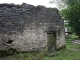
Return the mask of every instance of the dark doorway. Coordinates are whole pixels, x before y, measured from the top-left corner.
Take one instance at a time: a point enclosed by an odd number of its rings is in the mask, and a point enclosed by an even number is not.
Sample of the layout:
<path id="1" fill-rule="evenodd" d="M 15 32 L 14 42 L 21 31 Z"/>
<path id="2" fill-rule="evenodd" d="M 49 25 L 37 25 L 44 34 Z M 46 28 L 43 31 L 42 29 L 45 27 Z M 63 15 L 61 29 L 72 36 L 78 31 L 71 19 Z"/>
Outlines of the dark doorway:
<path id="1" fill-rule="evenodd" d="M 56 36 L 55 32 L 50 32 L 48 33 L 47 34 L 47 39 L 48 51 L 51 52 L 55 51 L 56 45 Z"/>

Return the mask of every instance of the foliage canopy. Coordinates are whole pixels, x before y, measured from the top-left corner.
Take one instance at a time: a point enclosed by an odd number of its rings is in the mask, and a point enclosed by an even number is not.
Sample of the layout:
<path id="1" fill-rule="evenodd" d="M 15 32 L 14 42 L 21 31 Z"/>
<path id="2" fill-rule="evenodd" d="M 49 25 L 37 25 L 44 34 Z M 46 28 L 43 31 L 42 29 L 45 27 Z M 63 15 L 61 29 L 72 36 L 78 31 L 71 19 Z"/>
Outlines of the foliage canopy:
<path id="1" fill-rule="evenodd" d="M 68 26 L 71 28 L 72 32 L 75 32 L 79 37 L 80 35 L 80 30 L 79 32 L 80 28 L 80 1 L 78 0 L 59 0 L 63 2 L 61 3 L 64 3 L 67 7 L 61 10 L 60 12 L 63 17 L 63 19 L 67 21 L 68 22 Z M 60 2 L 58 0 L 56 1 Z M 62 6 L 62 8 L 63 8 L 63 7 Z"/>

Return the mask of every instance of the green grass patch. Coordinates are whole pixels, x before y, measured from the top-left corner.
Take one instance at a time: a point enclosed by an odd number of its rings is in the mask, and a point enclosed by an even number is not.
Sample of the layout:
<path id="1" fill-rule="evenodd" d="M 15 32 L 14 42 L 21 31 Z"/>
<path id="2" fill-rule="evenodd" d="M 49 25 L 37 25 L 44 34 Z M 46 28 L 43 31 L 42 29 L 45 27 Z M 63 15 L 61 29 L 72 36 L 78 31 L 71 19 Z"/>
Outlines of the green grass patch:
<path id="1" fill-rule="evenodd" d="M 80 60 L 80 52 L 70 50 L 66 49 L 67 50 L 64 49 L 62 50 L 51 53 L 50 53 L 46 52 L 48 53 L 42 52 L 36 52 L 26 53 L 22 53 L 11 56 L 8 56 L 0 59 L 1 60 Z"/>
<path id="2" fill-rule="evenodd" d="M 66 41 L 66 45 L 67 49 L 75 48 L 80 49 L 80 45 L 76 44 L 73 44 L 72 41 L 79 39 L 78 36 L 74 35 L 70 35 L 69 34 L 70 38 L 67 38 Z"/>

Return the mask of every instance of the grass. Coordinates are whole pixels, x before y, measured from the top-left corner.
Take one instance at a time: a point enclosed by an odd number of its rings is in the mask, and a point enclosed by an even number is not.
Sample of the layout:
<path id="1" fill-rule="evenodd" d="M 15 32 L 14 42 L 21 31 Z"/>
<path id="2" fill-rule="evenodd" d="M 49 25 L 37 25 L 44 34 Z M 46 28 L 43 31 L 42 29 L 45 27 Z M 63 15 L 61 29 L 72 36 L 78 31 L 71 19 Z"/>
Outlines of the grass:
<path id="1" fill-rule="evenodd" d="M 66 49 L 65 51 L 63 48 L 63 50 L 53 53 L 48 53 L 40 52 L 42 53 L 38 52 L 26 53 L 22 53 L 11 56 L 8 56 L 4 58 L 4 57 L 0 59 L 1 60 L 80 60 L 80 52 L 70 50 Z"/>
<path id="2" fill-rule="evenodd" d="M 0 60 L 80 60 L 80 52 L 79 51 L 69 50 L 73 48 L 74 49 L 80 49 L 80 46 L 78 45 L 73 45 L 72 42 L 73 41 L 78 38 L 76 37 L 78 36 L 73 35 L 69 35 L 72 36 L 68 39 L 66 39 L 66 43 L 67 47 L 66 45 L 67 49 L 63 49 L 59 51 L 57 51 L 50 53 L 46 51 L 42 52 L 29 52 L 23 53 L 15 54 L 11 56 L 8 56 L 0 58 Z"/>
<path id="3" fill-rule="evenodd" d="M 72 48 L 76 49 L 80 49 L 80 45 L 78 44 L 74 44 L 71 42 L 78 39 L 78 37 L 74 35 L 70 35 L 70 38 L 66 39 L 66 46 L 68 49 L 72 49 Z"/>

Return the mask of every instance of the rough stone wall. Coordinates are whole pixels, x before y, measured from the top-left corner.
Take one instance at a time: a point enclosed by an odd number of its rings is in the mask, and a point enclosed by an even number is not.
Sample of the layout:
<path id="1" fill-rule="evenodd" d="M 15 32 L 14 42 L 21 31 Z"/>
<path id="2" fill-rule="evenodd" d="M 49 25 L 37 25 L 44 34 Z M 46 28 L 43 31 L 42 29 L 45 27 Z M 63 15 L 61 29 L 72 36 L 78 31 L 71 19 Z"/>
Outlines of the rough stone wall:
<path id="1" fill-rule="evenodd" d="M 45 49 L 47 45 L 47 31 L 56 31 L 58 33 L 57 35 L 59 35 L 59 36 L 57 36 L 57 39 L 58 42 L 55 44 L 58 44 L 55 46 L 60 47 L 62 46 L 65 45 L 64 36 L 63 36 L 65 34 L 60 34 L 60 35 L 59 34 L 58 32 L 61 30 L 61 32 L 64 28 L 63 24 L 64 26 L 64 24 L 62 19 L 60 15 L 59 16 L 59 11 L 55 8 L 47 8 L 43 6 L 35 6 L 23 3 L 22 5 L 6 4 L 0 4 L 0 49 L 3 50 L 1 49 L 5 50 L 11 48 L 15 48 L 20 51 L 29 51 L 36 50 L 34 51 L 40 50 L 40 51 Z M 9 43 L 9 40 L 11 40 L 13 41 Z M 64 37 L 58 37 L 61 36 L 62 36 Z M 59 41 L 58 40 L 61 40 Z M 58 43 L 59 42 L 59 45 Z M 61 43 L 61 46 L 60 45 Z"/>

